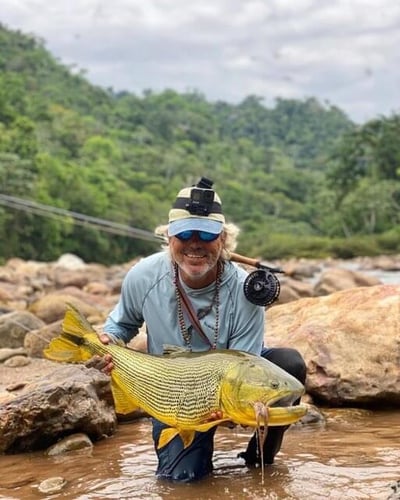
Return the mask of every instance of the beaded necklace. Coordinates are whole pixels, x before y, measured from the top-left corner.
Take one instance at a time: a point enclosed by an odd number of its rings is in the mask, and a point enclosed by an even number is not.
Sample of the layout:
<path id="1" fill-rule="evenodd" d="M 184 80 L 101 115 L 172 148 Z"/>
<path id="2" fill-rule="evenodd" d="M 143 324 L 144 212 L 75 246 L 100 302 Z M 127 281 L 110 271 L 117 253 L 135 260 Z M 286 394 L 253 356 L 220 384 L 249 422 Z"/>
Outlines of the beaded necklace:
<path id="1" fill-rule="evenodd" d="M 215 282 L 215 289 L 213 298 L 209 306 L 201 309 L 196 313 L 199 320 L 207 316 L 215 304 L 215 313 L 214 336 L 213 343 L 209 342 L 210 346 L 210 349 L 216 349 L 219 332 L 219 317 L 220 295 L 220 288 L 222 272 L 223 268 L 222 264 L 218 260 L 217 267 L 217 274 Z M 178 319 L 180 330 L 186 346 L 188 348 L 192 351 L 191 341 L 192 337 L 193 325 L 190 325 L 187 329 L 182 307 L 182 302 L 177 283 L 179 278 L 178 264 L 174 263 L 174 278 L 175 294 L 177 303 Z"/>

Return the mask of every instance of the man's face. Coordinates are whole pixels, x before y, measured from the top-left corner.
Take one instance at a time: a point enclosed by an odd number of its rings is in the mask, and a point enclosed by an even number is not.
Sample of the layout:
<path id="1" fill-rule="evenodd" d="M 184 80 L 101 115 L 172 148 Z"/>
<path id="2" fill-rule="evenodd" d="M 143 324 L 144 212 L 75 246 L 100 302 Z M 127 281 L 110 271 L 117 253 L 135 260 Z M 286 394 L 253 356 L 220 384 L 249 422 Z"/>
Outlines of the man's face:
<path id="1" fill-rule="evenodd" d="M 214 241 L 206 242 L 201 240 L 197 232 L 194 232 L 192 237 L 186 241 L 181 241 L 178 237 L 174 236 L 170 237 L 169 242 L 170 250 L 172 258 L 177 264 L 181 271 L 183 278 L 185 277 L 194 282 L 198 281 L 200 282 L 209 275 L 214 274 L 216 270 L 216 265 L 222 251 L 225 237 L 223 231 Z"/>

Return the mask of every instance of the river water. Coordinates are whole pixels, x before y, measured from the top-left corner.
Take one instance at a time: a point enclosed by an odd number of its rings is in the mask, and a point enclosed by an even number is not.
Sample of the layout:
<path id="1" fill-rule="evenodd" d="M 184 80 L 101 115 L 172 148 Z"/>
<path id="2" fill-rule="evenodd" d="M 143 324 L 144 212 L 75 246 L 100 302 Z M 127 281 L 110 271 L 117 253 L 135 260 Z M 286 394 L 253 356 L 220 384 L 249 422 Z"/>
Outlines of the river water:
<path id="1" fill-rule="evenodd" d="M 400 499 L 400 409 L 388 411 L 374 411 L 354 409 L 323 409 L 325 422 L 321 424 L 294 425 L 287 431 L 283 445 L 274 465 L 266 467 L 264 484 L 261 483 L 261 469 L 248 469 L 236 455 L 244 449 L 252 431 L 238 427 L 234 429 L 220 428 L 216 432 L 214 459 L 215 470 L 212 476 L 199 482 L 190 484 L 173 484 L 155 479 L 156 458 L 151 438 L 151 424 L 147 418 L 119 425 L 115 436 L 96 442 L 92 450 L 70 452 L 62 456 L 48 457 L 43 452 L 0 456 L 0 499 L 72 499 L 76 500 L 113 499 L 166 499 L 170 500 L 187 499 L 203 500 L 228 499 L 341 499 Z M 49 495 L 41 494 L 38 488 L 40 482 L 52 476 L 63 476 L 68 482 L 61 492 Z"/>

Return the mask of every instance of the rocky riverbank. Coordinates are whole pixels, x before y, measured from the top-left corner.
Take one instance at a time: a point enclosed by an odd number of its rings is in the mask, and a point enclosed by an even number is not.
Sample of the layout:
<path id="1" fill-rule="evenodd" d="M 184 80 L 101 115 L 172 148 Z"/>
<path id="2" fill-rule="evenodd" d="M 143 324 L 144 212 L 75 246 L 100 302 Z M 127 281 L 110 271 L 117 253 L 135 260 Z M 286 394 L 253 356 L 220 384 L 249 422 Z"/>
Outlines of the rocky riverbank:
<path id="1" fill-rule="evenodd" d="M 43 349 L 51 338 L 58 334 L 67 303 L 77 306 L 96 328 L 100 328 L 106 316 L 118 299 L 123 277 L 134 262 L 109 267 L 84 263 L 74 255 L 64 255 L 57 262 L 47 263 L 12 259 L 0 268 L 0 451 L 28 449 L 39 444 L 35 438 L 45 433 L 49 442 L 78 429 L 96 438 L 113 431 L 116 421 L 107 377 L 96 370 L 69 366 L 68 370 L 43 358 Z M 281 288 L 279 300 L 266 309 L 267 328 L 264 342 L 268 345 L 282 345 L 295 347 L 303 354 L 308 368 L 307 393 L 315 402 L 335 406 L 400 407 L 400 364 L 399 359 L 400 284 L 383 284 L 375 270 L 400 276 L 400 256 L 359 259 L 351 262 L 303 260 L 273 263 L 283 268 L 286 273 L 280 278 Z M 146 337 L 142 332 L 132 343 L 133 347 L 146 349 Z"/>

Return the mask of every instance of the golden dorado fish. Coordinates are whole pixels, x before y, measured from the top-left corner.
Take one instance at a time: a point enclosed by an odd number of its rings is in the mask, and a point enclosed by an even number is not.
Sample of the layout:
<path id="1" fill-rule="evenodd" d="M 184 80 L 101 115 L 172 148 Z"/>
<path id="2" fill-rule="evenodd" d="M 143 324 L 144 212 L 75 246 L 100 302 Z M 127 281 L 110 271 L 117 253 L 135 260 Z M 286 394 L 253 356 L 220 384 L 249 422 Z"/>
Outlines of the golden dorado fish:
<path id="1" fill-rule="evenodd" d="M 305 390 L 299 381 L 274 364 L 259 356 L 233 350 L 218 350 L 196 353 L 181 350 L 169 354 L 155 355 L 132 350 L 120 345 L 102 343 L 93 327 L 73 306 L 68 306 L 62 325 L 62 334 L 51 341 L 44 353 L 48 359 L 63 362 L 84 362 L 96 355 L 103 356 L 108 353 L 112 356 L 114 367 L 111 373 L 111 384 L 116 413 L 125 414 L 140 409 L 169 426 L 161 434 L 158 447 L 162 448 L 178 434 L 186 447 L 194 440 L 195 431 L 206 431 L 215 426 L 227 422 L 253 427 L 287 425 L 299 420 L 307 411 L 304 405 L 290 406 Z M 213 420 L 216 414 L 221 417 Z"/>

